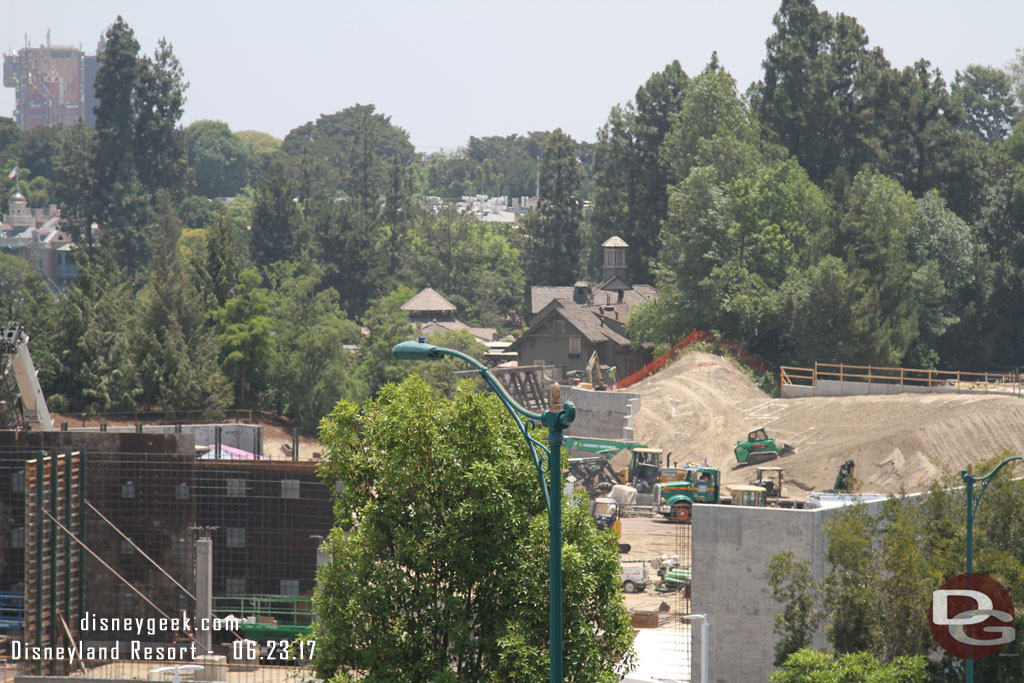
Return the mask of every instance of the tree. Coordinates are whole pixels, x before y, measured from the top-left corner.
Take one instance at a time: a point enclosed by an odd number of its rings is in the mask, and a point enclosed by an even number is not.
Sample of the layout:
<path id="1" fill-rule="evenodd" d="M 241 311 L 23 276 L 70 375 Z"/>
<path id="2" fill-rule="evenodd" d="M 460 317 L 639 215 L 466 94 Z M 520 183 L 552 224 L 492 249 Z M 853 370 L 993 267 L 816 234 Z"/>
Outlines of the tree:
<path id="1" fill-rule="evenodd" d="M 812 639 L 820 624 L 822 617 L 817 605 L 818 599 L 816 583 L 813 579 L 809 565 L 806 561 L 796 560 L 792 553 L 787 551 L 774 556 L 769 565 L 769 584 L 771 585 L 774 599 L 785 604 L 784 611 L 775 615 L 775 624 L 773 632 L 781 636 L 775 647 L 775 665 L 780 667 L 795 651 L 811 646 Z"/>
<path id="2" fill-rule="evenodd" d="M 605 125 L 599 130 L 594 155 L 594 179 L 593 208 L 588 218 L 587 235 L 594 268 L 601 251 L 598 246 L 612 235 L 620 235 L 630 246 L 632 257 L 631 274 L 635 282 L 650 282 L 653 275 L 653 264 L 658 251 L 658 232 L 668 209 L 668 176 L 662 164 L 661 146 L 672 125 L 673 118 L 680 111 L 689 80 L 678 61 L 673 61 L 660 72 L 653 73 L 645 84 L 638 89 L 633 103 L 613 108 Z"/>
<path id="3" fill-rule="evenodd" d="M 168 410 L 194 409 L 212 411 L 220 410 L 227 402 L 228 386 L 218 364 L 218 347 L 215 332 L 209 325 L 207 311 L 179 249 L 179 242 L 182 226 L 167 193 L 161 192 L 157 198 L 157 221 L 150 229 L 154 236 L 154 262 L 148 280 L 136 297 L 136 338 L 133 345 L 141 386 L 140 403 L 158 405 Z"/>
<path id="4" fill-rule="evenodd" d="M 259 389 L 273 349 L 272 338 L 273 320 L 269 317 L 270 303 L 269 291 L 260 287 L 261 278 L 256 268 L 248 268 L 240 272 L 232 297 L 211 314 L 218 326 L 223 367 L 235 381 L 237 389 L 237 406 L 242 407 L 246 405 L 246 393 L 249 388 Z"/>
<path id="5" fill-rule="evenodd" d="M 390 385 L 362 407 L 342 401 L 320 426 L 328 457 L 321 473 L 329 487 L 344 483 L 335 500 L 336 524 L 326 543 L 332 559 L 321 571 L 314 600 L 318 615 L 315 667 L 319 676 L 340 681 L 535 681 L 547 678 L 547 519 L 535 469 L 517 429 L 495 397 L 463 390 L 450 400 L 439 397 L 421 380 L 412 377 L 398 386 Z M 563 501 L 564 549 L 564 656 L 567 680 L 618 682 L 617 670 L 624 657 L 628 669 L 632 631 L 620 592 L 620 572 L 614 535 L 596 530 L 585 505 L 575 506 Z"/>
<path id="6" fill-rule="evenodd" d="M 844 169 L 852 176 L 864 161 L 865 151 L 860 141 L 862 135 L 860 78 L 875 70 L 889 67 L 879 48 L 868 50 L 868 35 L 854 18 L 841 14 L 835 16 L 819 11 L 812 0 L 784 0 L 772 20 L 777 30 L 766 42 L 767 52 L 764 62 L 764 80 L 754 88 L 756 108 L 762 122 L 799 161 L 814 182 L 821 184 L 839 169 Z"/>
<path id="7" fill-rule="evenodd" d="M 252 130 L 235 132 L 234 136 L 246 146 L 247 169 L 250 181 L 254 185 L 259 183 L 265 176 L 273 162 L 283 155 L 281 151 L 282 141 L 267 133 Z"/>
<path id="8" fill-rule="evenodd" d="M 375 203 L 384 192 L 387 182 L 387 168 L 393 158 L 397 156 L 405 166 L 412 161 L 415 151 L 406 131 L 390 123 L 390 117 L 376 112 L 374 105 L 361 105 L 357 104 L 334 114 L 321 116 L 316 122 L 309 122 L 291 131 L 283 140 L 282 151 L 293 156 L 305 153 L 310 150 L 326 159 L 338 172 L 340 180 L 339 189 L 363 202 Z"/>
<path id="9" fill-rule="evenodd" d="M 486 223 L 480 223 L 475 217 L 449 209 L 436 216 L 424 215 L 412 229 L 404 276 L 407 283 L 416 287 L 433 287 L 451 300 L 468 320 L 484 325 L 494 325 L 500 315 L 517 310 L 522 299 L 523 281 L 520 253 L 511 243 L 504 231 Z"/>
<path id="10" fill-rule="evenodd" d="M 339 304 L 339 294 L 330 288 L 320 290 L 324 267 L 316 262 L 305 263 L 279 263 L 270 269 L 270 314 L 274 320 L 273 349 L 267 373 L 268 392 L 276 409 L 295 420 L 300 429 L 314 431 L 321 420 L 340 399 L 359 402 L 369 393 L 358 372 L 359 357 L 352 348 L 363 340 L 358 324 L 346 318 Z"/>
<path id="11" fill-rule="evenodd" d="M 240 189 L 249 183 L 249 149 L 244 141 L 232 134 L 227 124 L 219 121 L 203 120 L 191 124 L 185 131 L 189 160 L 195 173 L 196 193 L 209 198 L 234 196 Z"/>
<path id="12" fill-rule="evenodd" d="M 580 225 L 582 217 L 582 201 L 580 195 L 582 173 L 578 159 L 576 141 L 557 128 L 545 142 L 540 169 L 540 183 L 539 206 L 536 212 L 527 217 L 524 227 L 527 237 L 525 253 L 528 284 L 569 285 L 576 281 L 580 244 Z"/>
<path id="13" fill-rule="evenodd" d="M 397 343 L 410 340 L 413 336 L 413 328 L 409 321 L 408 313 L 400 307 L 416 294 L 412 289 L 402 286 L 373 301 L 362 319 L 362 324 L 369 331 L 361 347 L 361 374 L 370 392 L 375 395 L 386 383 L 397 381 L 408 374 L 408 365 L 403 361 L 395 361 L 391 355 L 391 349 Z"/>
<path id="14" fill-rule="evenodd" d="M 928 662 L 924 655 L 913 657 L 901 657 L 885 665 L 869 653 L 853 653 L 836 656 L 807 649 L 803 649 L 791 654 L 783 664 L 783 669 L 772 673 L 770 680 L 774 683 L 852 683 L 856 682 L 873 683 L 924 683 L 929 680 L 927 668 Z"/>
<path id="15" fill-rule="evenodd" d="M 1007 73 L 999 69 L 980 65 L 969 65 L 964 72 L 956 71 L 952 95 L 958 99 L 966 111 L 966 121 L 969 128 L 989 144 L 1002 140 L 1007 136 L 1019 114 L 1020 109 L 1015 99 L 1010 78 Z"/>
<path id="16" fill-rule="evenodd" d="M 130 276 L 145 269 L 151 258 L 145 230 L 154 221 L 157 190 L 165 191 L 173 203 L 177 203 L 186 195 L 187 163 L 183 134 L 176 126 L 183 112 L 185 83 L 180 65 L 169 44 L 161 39 L 152 59 L 139 56 L 140 47 L 132 30 L 120 16 L 106 31 L 95 84 L 98 105 L 96 109 L 96 153 L 92 160 L 94 192 L 90 206 L 92 218 L 101 225 L 106 239 L 115 247 Z"/>
<path id="17" fill-rule="evenodd" d="M 91 172 L 91 164 L 96 152 L 96 132 L 82 121 L 73 126 L 62 129 L 59 148 L 54 162 L 54 196 L 60 203 L 61 213 L 66 229 L 77 243 L 85 242 L 91 255 L 93 244 L 91 224 L 92 217 L 89 212 L 90 200 L 95 194 L 95 180 Z"/>
<path id="18" fill-rule="evenodd" d="M 141 389 L 133 347 L 134 337 L 133 298 L 131 288 L 119 271 L 112 251 L 100 248 L 89 261 L 78 255 L 79 276 L 75 285 L 60 299 L 58 318 L 61 322 L 56 333 L 55 342 L 60 350 L 58 376 L 46 394 L 50 409 L 85 412 L 126 410 L 135 408 Z"/>
<path id="19" fill-rule="evenodd" d="M 292 260 L 298 256 L 298 246 L 301 242 L 300 231 L 300 222 L 303 217 L 299 211 L 294 186 L 283 163 L 275 162 L 255 191 L 252 213 L 250 248 L 253 260 L 259 267 L 265 267 L 276 261 Z"/>

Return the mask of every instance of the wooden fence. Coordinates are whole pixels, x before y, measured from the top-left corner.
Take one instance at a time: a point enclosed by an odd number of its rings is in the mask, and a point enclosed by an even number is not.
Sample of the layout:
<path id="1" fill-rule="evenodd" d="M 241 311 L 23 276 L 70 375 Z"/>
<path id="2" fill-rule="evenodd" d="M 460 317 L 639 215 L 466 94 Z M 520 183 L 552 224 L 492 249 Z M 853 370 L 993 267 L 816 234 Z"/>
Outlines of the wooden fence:
<path id="1" fill-rule="evenodd" d="M 805 368 L 785 366 L 780 367 L 780 386 L 785 397 L 787 387 L 808 387 L 812 390 L 806 395 L 839 394 L 845 395 L 863 393 L 871 394 L 917 392 L 995 392 L 1021 396 L 1022 382 L 1020 372 L 995 373 L 883 367 L 821 363 L 815 363 L 813 368 Z M 830 383 L 826 389 L 822 383 Z"/>

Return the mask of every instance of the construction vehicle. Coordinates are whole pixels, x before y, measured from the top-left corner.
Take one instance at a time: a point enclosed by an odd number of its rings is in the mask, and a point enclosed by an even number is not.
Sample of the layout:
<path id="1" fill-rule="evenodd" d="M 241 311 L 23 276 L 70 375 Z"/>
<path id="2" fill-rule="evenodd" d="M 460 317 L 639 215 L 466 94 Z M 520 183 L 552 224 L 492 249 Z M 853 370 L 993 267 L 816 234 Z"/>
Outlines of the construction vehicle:
<path id="1" fill-rule="evenodd" d="M 675 481 L 656 484 L 653 493 L 653 510 L 670 520 L 681 523 L 691 523 L 692 505 L 696 503 L 725 504 L 729 501 L 721 496 L 720 485 L 720 473 L 716 468 L 688 466 L 680 469 L 680 477 Z"/>
<path id="2" fill-rule="evenodd" d="M 763 487 L 754 485 L 730 485 L 731 501 L 732 505 L 748 507 L 767 507 L 766 495 L 766 491 Z"/>
<path id="3" fill-rule="evenodd" d="M 739 467 L 757 464 L 795 453 L 796 449 L 786 444 L 778 447 L 774 439 L 768 436 L 766 429 L 763 425 L 749 433 L 746 441 L 737 442 L 734 448 L 734 453 Z"/>
<path id="4" fill-rule="evenodd" d="M 569 468 L 566 479 L 584 488 L 591 497 L 606 495 L 616 485 L 623 483 L 613 469 L 607 458 L 600 456 L 569 458 Z"/>
<path id="5" fill-rule="evenodd" d="M 802 508 L 803 504 L 790 497 L 788 489 L 784 485 L 784 472 L 782 468 L 776 467 L 757 467 L 755 478 L 748 483 L 752 486 L 764 488 L 767 506 L 787 508 Z"/>
<path id="6" fill-rule="evenodd" d="M 673 481 L 679 477 L 680 468 L 671 467 L 668 459 L 672 452 L 665 454 L 661 449 L 649 448 L 644 444 L 630 441 L 570 436 L 566 437 L 565 448 L 571 451 L 579 451 L 595 454 L 609 460 L 623 450 L 629 450 L 631 454 L 630 465 L 615 472 L 614 482 L 631 486 L 637 490 L 639 505 L 650 505 L 653 501 L 653 488 L 656 483 Z M 605 473 L 604 481 L 611 483 L 611 478 Z"/>
<path id="7" fill-rule="evenodd" d="M 608 497 L 599 497 L 591 501 L 590 508 L 590 513 L 599 532 L 610 529 L 615 531 L 617 541 L 621 539 L 621 521 L 618 514 L 618 504 L 615 499 Z M 620 554 L 627 554 L 632 548 L 629 544 L 618 543 L 618 550 Z"/>
<path id="8" fill-rule="evenodd" d="M 842 492 L 851 493 L 855 491 L 855 480 L 854 475 L 855 463 L 851 460 L 847 460 L 840 467 L 833 489 L 834 492 Z"/>
<path id="9" fill-rule="evenodd" d="M 18 322 L 9 322 L 0 338 L 0 355 L 4 356 L 7 360 L 3 374 L 0 378 L 0 428 L 28 429 L 34 431 L 53 431 L 53 424 L 27 344 L 30 339 Z"/>

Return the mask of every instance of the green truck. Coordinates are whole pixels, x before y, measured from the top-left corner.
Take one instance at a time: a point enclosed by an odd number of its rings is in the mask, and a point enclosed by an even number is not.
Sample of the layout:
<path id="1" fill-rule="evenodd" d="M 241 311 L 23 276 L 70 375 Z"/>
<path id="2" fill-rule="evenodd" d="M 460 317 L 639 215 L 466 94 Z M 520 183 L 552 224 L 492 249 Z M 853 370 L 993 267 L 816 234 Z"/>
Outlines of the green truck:
<path id="1" fill-rule="evenodd" d="M 675 522 L 690 523 L 692 514 L 692 504 L 697 503 L 720 504 L 729 501 L 721 496 L 720 470 L 709 467 L 685 467 L 679 469 L 679 478 L 675 481 L 655 484 L 653 496 L 654 500 L 653 507 L 654 511 Z"/>

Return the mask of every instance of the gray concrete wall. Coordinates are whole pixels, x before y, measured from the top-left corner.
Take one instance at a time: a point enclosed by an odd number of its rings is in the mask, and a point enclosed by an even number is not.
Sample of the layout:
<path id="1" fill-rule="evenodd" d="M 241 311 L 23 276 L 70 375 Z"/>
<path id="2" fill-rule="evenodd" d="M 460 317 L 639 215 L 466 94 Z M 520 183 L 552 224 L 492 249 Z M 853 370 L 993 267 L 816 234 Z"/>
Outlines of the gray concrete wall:
<path id="1" fill-rule="evenodd" d="M 640 409 L 640 395 L 634 393 L 615 391 L 595 391 L 572 386 L 562 386 L 561 391 L 562 401 L 572 401 L 577 409 L 576 419 L 566 433 L 566 435 L 613 439 L 633 439 L 632 425 L 634 416 Z"/>
<path id="2" fill-rule="evenodd" d="M 869 383 L 845 380 L 841 382 L 837 380 L 823 380 L 819 379 L 816 387 L 804 385 L 782 385 L 780 395 L 784 398 L 796 398 L 814 396 L 886 395 L 892 395 L 904 393 L 975 393 L 980 390 L 970 389 L 958 389 L 956 385 L 946 384 L 935 384 L 931 386 L 904 384 Z"/>
<path id="3" fill-rule="evenodd" d="M 262 429 L 257 425 L 230 423 L 218 424 L 151 425 L 143 425 L 142 434 L 161 434 L 174 435 L 179 428 L 182 435 L 191 435 L 193 443 L 200 446 L 213 445 L 216 439 L 216 428 L 221 427 L 221 441 L 223 445 L 256 453 L 263 453 L 262 442 Z M 99 432 L 95 429 L 70 429 L 67 433 L 79 435 L 87 433 L 114 434 L 136 433 L 136 426 L 110 426 L 106 432 Z"/>
<path id="4" fill-rule="evenodd" d="M 809 561 L 815 580 L 824 580 L 827 569 L 825 558 L 826 540 L 821 527 L 837 510 L 794 510 L 706 505 L 694 505 L 692 528 L 692 614 L 707 614 L 709 621 L 709 680 L 719 683 L 764 683 L 773 672 L 774 646 L 778 638 L 773 632 L 775 615 L 783 607 L 773 599 L 768 581 L 768 565 L 775 554 L 789 550 L 798 559 Z M 700 628 L 693 628 L 693 673 L 700 670 Z M 813 642 L 814 648 L 825 648 L 826 643 L 822 629 Z M 880 510 L 881 502 L 866 504 L 873 514 Z"/>

